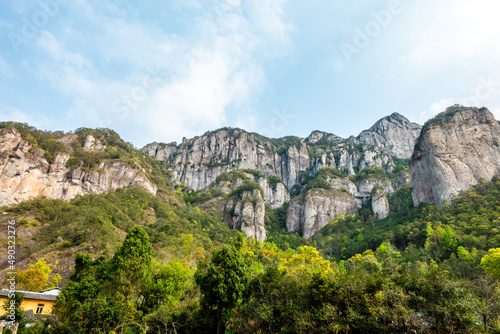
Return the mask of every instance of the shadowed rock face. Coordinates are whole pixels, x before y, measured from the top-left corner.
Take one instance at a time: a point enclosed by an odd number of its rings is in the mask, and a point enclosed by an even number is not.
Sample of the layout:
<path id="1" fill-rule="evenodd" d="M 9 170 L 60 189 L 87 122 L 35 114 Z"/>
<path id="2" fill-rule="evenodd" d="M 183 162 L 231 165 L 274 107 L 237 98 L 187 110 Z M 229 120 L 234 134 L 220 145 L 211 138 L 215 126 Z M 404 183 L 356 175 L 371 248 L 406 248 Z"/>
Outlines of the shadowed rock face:
<path id="1" fill-rule="evenodd" d="M 286 224 L 288 231 L 302 230 L 304 238 L 309 239 L 314 233 L 318 231 L 341 214 L 354 214 L 358 209 L 355 199 L 347 193 L 336 190 L 316 189 L 311 189 L 304 194 L 294 198 L 290 203 L 287 212 L 287 219 Z"/>
<path id="2" fill-rule="evenodd" d="M 381 149 L 390 154 L 402 159 L 409 159 L 412 154 L 415 142 L 419 135 L 422 128 L 419 124 L 411 122 L 405 117 L 397 113 L 391 115 L 383 118 L 376 122 L 370 129 L 362 131 L 355 140 L 358 142 L 373 145 Z"/>
<path id="3" fill-rule="evenodd" d="M 139 185 L 155 195 L 158 188 L 148 180 L 142 167 L 138 166 L 133 168 L 121 161 L 111 162 L 101 162 L 96 170 L 71 169 L 65 166 L 71 155 L 64 153 L 60 153 L 55 156 L 52 164 L 48 163 L 44 156 L 44 151 L 40 149 L 30 150 L 32 146 L 22 138 L 21 134 L 15 129 L 5 129 L 0 132 L 0 205 L 6 205 L 15 204 L 27 199 L 43 196 L 60 199 L 68 200 L 87 193 L 103 193 L 131 185 Z M 89 138 L 88 150 L 101 150 L 105 147 Z M 69 135 L 66 139 L 70 142 L 75 139 Z"/>
<path id="4" fill-rule="evenodd" d="M 500 174 L 500 126 L 490 111 L 484 108 L 453 107 L 426 123 L 418 140 L 410 164 L 411 177 L 413 189 L 413 199 L 415 206 L 423 202 L 441 205 L 457 195 L 460 191 L 478 183 L 480 179 L 490 180 L 493 176 Z"/>
<path id="5" fill-rule="evenodd" d="M 226 204 L 226 211 L 231 207 L 233 208 L 231 217 L 229 217 L 229 223 L 232 227 L 243 231 L 247 237 L 253 237 L 260 241 L 266 241 L 265 216 L 265 205 L 259 190 L 253 190 L 255 191 L 242 193 L 241 197 L 233 199 Z"/>

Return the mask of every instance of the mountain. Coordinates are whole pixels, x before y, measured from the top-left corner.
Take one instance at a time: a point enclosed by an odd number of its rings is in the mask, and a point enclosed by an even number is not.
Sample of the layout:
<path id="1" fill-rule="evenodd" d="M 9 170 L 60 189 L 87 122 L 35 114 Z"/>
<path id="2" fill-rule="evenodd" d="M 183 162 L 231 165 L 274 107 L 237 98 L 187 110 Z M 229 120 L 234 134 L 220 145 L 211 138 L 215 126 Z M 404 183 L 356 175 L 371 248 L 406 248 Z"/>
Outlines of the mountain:
<path id="1" fill-rule="evenodd" d="M 392 157 L 381 149 L 368 144 L 356 143 L 325 132 L 313 131 L 307 138 L 287 137 L 277 139 L 267 138 L 255 133 L 250 133 L 240 129 L 224 128 L 190 139 L 184 139 L 181 145 L 157 143 L 148 144 L 141 151 L 168 164 L 175 182 L 195 191 L 208 192 L 212 189 L 224 189 L 224 195 L 217 196 L 217 201 L 212 195 L 204 197 L 209 198 L 209 205 L 198 201 L 196 205 L 207 207 L 216 205 L 222 214 L 221 218 L 231 225 L 243 230 L 250 236 L 265 240 L 264 223 L 265 218 L 259 205 L 250 207 L 247 198 L 252 198 L 254 204 L 261 201 L 275 208 L 280 206 L 291 199 L 288 209 L 286 224 L 288 231 L 298 231 L 308 238 L 340 214 L 354 213 L 363 206 L 370 204 L 371 190 L 378 182 L 352 182 L 349 178 L 369 168 L 377 168 L 376 172 L 386 176 L 394 171 L 396 166 Z M 389 185 L 384 186 L 390 193 L 409 180 L 404 171 L 398 169 L 393 183 L 386 178 Z M 323 169 L 336 171 L 326 179 L 316 180 L 317 174 Z M 259 190 L 262 196 L 255 196 L 245 190 L 250 179 L 253 183 L 250 191 Z M 221 184 L 221 176 L 231 173 L 231 185 Z M 238 199 L 226 200 L 228 195 L 235 192 L 243 195 Z M 322 182 L 320 186 L 321 190 L 310 190 L 317 187 L 315 183 Z M 234 174 L 233 171 L 243 171 L 246 175 Z"/>
<path id="2" fill-rule="evenodd" d="M 389 116 L 383 118 L 376 122 L 370 129 L 362 131 L 356 138 L 350 138 L 355 142 L 373 145 L 392 155 L 402 159 L 409 159 L 413 152 L 414 145 L 419 135 L 422 128 L 419 124 L 411 122 L 405 117 L 398 113 L 394 113 Z"/>
<path id="3" fill-rule="evenodd" d="M 498 173 L 498 123 L 486 109 L 468 108 L 453 108 L 427 123 L 422 131 L 419 125 L 396 113 L 378 120 L 369 130 L 364 131 L 356 138 L 344 139 L 327 132 L 314 131 L 306 138 L 293 137 L 269 138 L 239 129 L 223 128 L 177 143 L 166 144 L 154 142 L 138 151 L 110 130 L 77 129 L 74 133 L 45 132 L 17 123 L 2 123 L 0 134 L 1 175 L 0 204 L 14 204 L 27 199 L 43 196 L 50 198 L 69 200 L 79 195 L 105 193 L 129 186 L 138 186 L 155 195 L 160 187 L 170 187 L 171 183 L 184 194 L 186 201 L 204 210 L 209 210 L 214 217 L 258 240 L 266 240 L 269 234 L 266 222 L 271 211 L 281 208 L 285 215 L 279 224 L 287 232 L 297 232 L 307 240 L 340 215 L 357 213 L 366 208 L 379 220 L 390 215 L 389 197 L 412 180 L 414 203 L 426 202 L 440 204 L 484 178 L 489 179 Z M 417 134 L 419 135 L 411 163 L 411 178 L 403 158 L 408 156 Z"/>
<path id="4" fill-rule="evenodd" d="M 14 204 L 30 198 L 43 196 L 67 200 L 86 193 L 102 193 L 111 191 L 131 185 L 141 186 L 151 193 L 156 195 L 157 187 L 148 177 L 146 170 L 139 163 L 126 159 L 130 153 L 116 147 L 107 147 L 107 143 L 118 140 L 116 134 L 110 132 L 106 133 L 99 133 L 95 131 L 81 131 L 71 134 L 54 133 L 39 131 L 24 125 L 3 123 L 0 129 L 0 205 Z M 125 147 L 131 153 L 133 147 Z"/>
<path id="5" fill-rule="evenodd" d="M 424 126 L 415 146 L 415 150 L 409 165 L 410 169 L 413 189 L 413 198 L 415 205 L 423 202 L 441 205 L 449 200 L 460 192 L 476 184 L 482 179 L 489 181 L 494 175 L 500 175 L 500 125 L 491 112 L 485 108 L 471 108 L 454 105 L 427 122 Z"/>

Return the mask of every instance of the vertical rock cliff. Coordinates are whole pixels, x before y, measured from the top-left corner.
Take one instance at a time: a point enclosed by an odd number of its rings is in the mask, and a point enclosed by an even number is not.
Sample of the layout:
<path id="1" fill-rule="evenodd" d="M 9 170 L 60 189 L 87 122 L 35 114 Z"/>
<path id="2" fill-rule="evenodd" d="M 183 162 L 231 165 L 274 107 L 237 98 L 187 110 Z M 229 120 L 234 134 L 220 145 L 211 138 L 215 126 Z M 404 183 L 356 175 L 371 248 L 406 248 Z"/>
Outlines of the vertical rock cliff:
<path id="1" fill-rule="evenodd" d="M 287 191 L 282 197 L 276 196 L 275 198 L 273 191 L 269 185 L 267 179 L 258 172 L 250 170 L 246 172 L 236 170 L 229 172 L 225 172 L 218 176 L 216 180 L 211 186 L 209 190 L 202 192 L 205 196 L 198 200 L 193 201 L 193 204 L 205 210 L 214 209 L 219 214 L 221 219 L 229 224 L 233 228 L 243 231 L 247 237 L 253 237 L 261 241 L 266 240 L 265 217 L 265 208 L 266 202 L 264 201 L 265 189 L 272 194 L 268 194 L 267 203 L 271 202 L 275 204 L 279 201 L 283 201 L 279 206 L 289 199 Z"/>
<path id="2" fill-rule="evenodd" d="M 287 212 L 287 219 L 286 224 L 288 231 L 293 231 L 302 230 L 304 238 L 309 239 L 312 235 L 337 217 L 341 214 L 354 214 L 358 209 L 356 202 L 352 196 L 345 192 L 330 189 L 314 188 L 295 198 L 290 203 Z"/>
<path id="3" fill-rule="evenodd" d="M 489 181 L 494 175 L 500 175 L 500 125 L 491 112 L 485 108 L 471 108 L 455 106 L 429 120 L 425 125 L 417 142 L 410 164 L 411 177 L 413 189 L 413 198 L 415 206 L 423 202 L 441 205 L 462 191 L 477 183 L 482 178 Z"/>
<path id="4" fill-rule="evenodd" d="M 389 202 L 385 193 L 382 188 L 377 188 L 375 189 L 377 190 L 373 191 L 372 200 L 372 210 L 374 214 L 375 219 L 382 219 L 386 218 L 389 214 Z"/>
<path id="5" fill-rule="evenodd" d="M 228 219 L 229 225 L 244 232 L 247 237 L 253 237 L 260 241 L 265 241 L 267 236 L 265 226 L 265 205 L 259 190 L 255 189 L 256 190 L 243 192 L 240 196 L 234 197 L 226 203 L 226 211 L 229 215 Z"/>

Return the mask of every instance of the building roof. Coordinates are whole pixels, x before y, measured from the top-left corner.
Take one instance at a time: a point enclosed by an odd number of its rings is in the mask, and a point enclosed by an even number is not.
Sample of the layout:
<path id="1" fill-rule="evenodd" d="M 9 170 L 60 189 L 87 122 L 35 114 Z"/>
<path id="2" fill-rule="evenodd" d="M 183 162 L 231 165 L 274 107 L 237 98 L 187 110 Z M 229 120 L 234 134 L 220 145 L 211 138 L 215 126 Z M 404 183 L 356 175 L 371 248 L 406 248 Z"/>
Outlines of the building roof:
<path id="1" fill-rule="evenodd" d="M 43 300 L 48 301 L 55 301 L 57 297 L 57 295 L 53 294 L 38 292 L 16 290 L 15 292 L 19 292 L 24 294 L 24 298 L 27 299 Z M 3 289 L 1 290 L 0 291 L 0 296 L 5 296 L 6 298 L 9 294 L 11 290 L 7 290 Z"/>
<path id="2" fill-rule="evenodd" d="M 58 296 L 61 292 L 62 291 L 61 288 L 57 287 L 52 287 L 54 288 L 43 289 L 45 290 L 40 291 L 40 293 L 54 295 Z"/>

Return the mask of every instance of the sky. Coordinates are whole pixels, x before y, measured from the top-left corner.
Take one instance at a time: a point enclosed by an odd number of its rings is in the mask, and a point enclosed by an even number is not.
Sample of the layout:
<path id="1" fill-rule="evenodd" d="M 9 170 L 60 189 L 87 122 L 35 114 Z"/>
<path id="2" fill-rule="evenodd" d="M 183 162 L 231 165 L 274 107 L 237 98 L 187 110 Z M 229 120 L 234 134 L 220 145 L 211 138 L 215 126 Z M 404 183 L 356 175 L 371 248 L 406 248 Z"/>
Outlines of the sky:
<path id="1" fill-rule="evenodd" d="M 455 103 L 489 108 L 500 120 L 500 2 L 496 0 L 307 0 L 197 0 L 142 1 L 116 0 L 9 0 L 0 2 L 0 121 L 21 121 L 45 130 L 71 131 L 81 127 L 114 129 L 123 139 L 141 147 L 150 142 L 176 142 L 222 127 L 238 127 L 272 137 L 291 135 L 306 137 L 314 130 L 326 131 L 345 137 L 357 134 L 385 116 L 397 112 L 420 124 Z"/>

